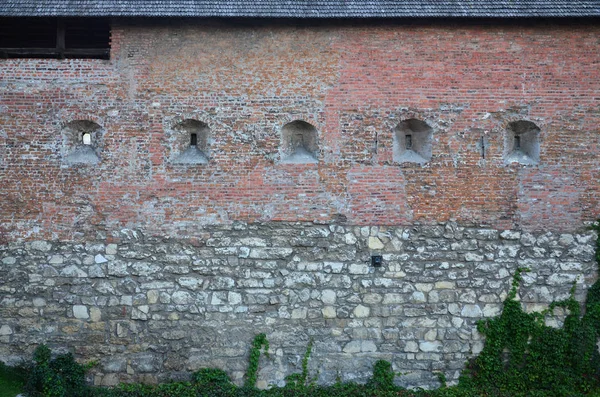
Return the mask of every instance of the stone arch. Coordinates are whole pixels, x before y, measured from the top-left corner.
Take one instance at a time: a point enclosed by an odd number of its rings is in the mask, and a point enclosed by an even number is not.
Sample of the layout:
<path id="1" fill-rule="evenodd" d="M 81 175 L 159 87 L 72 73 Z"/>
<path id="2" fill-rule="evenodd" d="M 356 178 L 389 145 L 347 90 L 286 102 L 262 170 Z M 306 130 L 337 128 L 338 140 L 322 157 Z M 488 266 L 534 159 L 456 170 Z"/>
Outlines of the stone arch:
<path id="1" fill-rule="evenodd" d="M 65 124 L 62 130 L 63 143 L 66 155 L 64 160 L 69 164 L 97 164 L 100 160 L 100 154 L 103 144 L 103 130 L 101 126 L 95 122 L 90 120 L 74 120 Z"/>
<path id="2" fill-rule="evenodd" d="M 516 163 L 527 165 L 536 165 L 539 161 L 539 154 L 540 150 L 539 137 L 540 129 L 535 123 L 524 120 L 518 120 L 509 123 L 506 130 L 504 146 L 504 152 L 505 164 Z"/>
<path id="3" fill-rule="evenodd" d="M 281 150 L 281 161 L 285 163 L 318 163 L 318 150 L 317 129 L 311 124 L 301 120 L 295 120 L 284 125 L 281 131 L 281 137 L 282 141 Z"/>
<path id="4" fill-rule="evenodd" d="M 432 156 L 432 146 L 433 130 L 426 122 L 413 118 L 402 121 L 394 128 L 393 139 L 394 148 L 393 151 L 393 158 L 396 163 L 416 163 L 423 164 L 429 162 Z"/>

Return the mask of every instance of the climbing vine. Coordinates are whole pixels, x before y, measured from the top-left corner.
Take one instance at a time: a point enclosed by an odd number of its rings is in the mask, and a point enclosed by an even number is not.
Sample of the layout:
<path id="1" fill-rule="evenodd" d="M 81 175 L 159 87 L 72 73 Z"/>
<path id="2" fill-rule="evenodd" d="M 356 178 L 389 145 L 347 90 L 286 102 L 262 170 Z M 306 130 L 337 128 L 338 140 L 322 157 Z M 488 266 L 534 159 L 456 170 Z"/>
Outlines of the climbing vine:
<path id="1" fill-rule="evenodd" d="M 249 358 L 249 364 L 246 375 L 245 387 L 252 388 L 256 385 L 259 362 L 261 351 L 261 347 L 266 357 L 269 357 L 268 348 L 269 350 L 269 344 L 265 334 L 261 333 L 256 335 L 252 343 Z"/>
<path id="2" fill-rule="evenodd" d="M 312 351 L 314 340 L 310 338 L 305 352 L 301 364 L 302 372 L 289 375 L 285 378 L 286 384 L 285 388 L 292 389 L 300 389 L 304 388 L 308 385 L 309 381 L 308 376 L 308 364 Z"/>
<path id="3" fill-rule="evenodd" d="M 600 387 L 600 356 L 596 345 L 600 331 L 600 283 L 596 282 L 589 290 L 585 307 L 585 315 L 581 313 L 580 305 L 574 298 L 575 284 L 567 300 L 552 303 L 546 311 L 539 313 L 525 313 L 516 297 L 522 273 L 529 269 L 519 268 L 514 276 L 512 286 L 504 305 L 503 312 L 499 317 L 482 321 L 478 325 L 478 330 L 486 337 L 484 350 L 468 365 L 467 370 L 461 380 L 461 386 L 483 391 L 496 396 L 518 396 L 523 395 L 568 396 L 581 395 Z M 546 317 L 554 315 L 555 308 L 562 308 L 566 312 L 562 328 L 553 328 L 545 324 Z M 597 241 L 596 260 L 600 266 L 600 235 Z M 594 229 L 600 232 L 600 226 L 595 225 Z"/>

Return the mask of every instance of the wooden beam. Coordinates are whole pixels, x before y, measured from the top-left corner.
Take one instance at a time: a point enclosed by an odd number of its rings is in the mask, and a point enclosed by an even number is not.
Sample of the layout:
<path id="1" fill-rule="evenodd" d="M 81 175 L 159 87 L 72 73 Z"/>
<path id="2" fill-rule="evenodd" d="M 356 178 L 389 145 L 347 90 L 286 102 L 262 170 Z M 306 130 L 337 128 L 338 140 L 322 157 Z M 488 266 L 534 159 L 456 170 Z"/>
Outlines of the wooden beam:
<path id="1" fill-rule="evenodd" d="M 110 52 L 110 48 L 100 49 L 64 49 L 59 52 L 57 48 L 0 48 L 0 56 L 6 57 L 15 56 L 35 56 L 60 57 L 64 58 L 66 56 L 86 56 L 96 58 L 104 58 L 108 59 Z"/>

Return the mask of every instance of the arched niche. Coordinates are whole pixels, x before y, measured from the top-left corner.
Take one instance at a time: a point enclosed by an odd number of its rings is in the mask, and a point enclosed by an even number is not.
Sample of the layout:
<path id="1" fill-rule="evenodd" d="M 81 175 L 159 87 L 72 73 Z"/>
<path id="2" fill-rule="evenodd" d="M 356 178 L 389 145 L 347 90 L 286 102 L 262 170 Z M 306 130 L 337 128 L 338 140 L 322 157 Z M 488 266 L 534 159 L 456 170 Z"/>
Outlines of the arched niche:
<path id="1" fill-rule="evenodd" d="M 396 163 L 414 163 L 423 164 L 429 162 L 432 156 L 432 142 L 433 130 L 426 122 L 416 119 L 408 119 L 401 122 L 394 128 L 393 137 L 393 158 Z"/>
<path id="2" fill-rule="evenodd" d="M 281 161 L 284 163 L 318 163 L 318 150 L 317 131 L 315 127 L 309 123 L 301 120 L 295 120 L 283 126 L 281 133 L 282 142 L 281 151 Z"/>
<path id="3" fill-rule="evenodd" d="M 172 145 L 172 162 L 179 164 L 203 164 L 208 163 L 209 155 L 209 137 L 210 129 L 206 123 L 193 119 L 186 119 L 173 126 Z"/>
<path id="4" fill-rule="evenodd" d="M 504 156 L 506 164 L 515 163 L 526 165 L 534 165 L 539 163 L 539 154 L 540 150 L 539 137 L 540 129 L 535 123 L 524 120 L 519 120 L 508 123 L 505 135 Z"/>
<path id="5" fill-rule="evenodd" d="M 102 148 L 103 136 L 103 130 L 101 126 L 93 121 L 87 120 L 75 120 L 65 124 L 62 130 L 63 142 L 66 154 L 64 158 L 67 164 L 97 164 L 100 160 L 99 154 Z"/>

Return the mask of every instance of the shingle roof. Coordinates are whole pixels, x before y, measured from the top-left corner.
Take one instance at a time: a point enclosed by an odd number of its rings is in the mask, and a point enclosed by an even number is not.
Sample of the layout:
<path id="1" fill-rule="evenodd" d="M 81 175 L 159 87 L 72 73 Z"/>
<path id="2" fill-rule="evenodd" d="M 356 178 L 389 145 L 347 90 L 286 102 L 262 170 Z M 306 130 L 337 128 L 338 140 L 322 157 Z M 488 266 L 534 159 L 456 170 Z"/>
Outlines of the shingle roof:
<path id="1" fill-rule="evenodd" d="M 503 18 L 526 17 L 600 17 L 600 0 L 404 0 L 0 0 L 0 16 L 111 16 L 134 17 L 255 17 L 278 18 L 380 18 L 403 17 L 482 17 Z"/>

